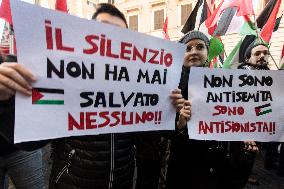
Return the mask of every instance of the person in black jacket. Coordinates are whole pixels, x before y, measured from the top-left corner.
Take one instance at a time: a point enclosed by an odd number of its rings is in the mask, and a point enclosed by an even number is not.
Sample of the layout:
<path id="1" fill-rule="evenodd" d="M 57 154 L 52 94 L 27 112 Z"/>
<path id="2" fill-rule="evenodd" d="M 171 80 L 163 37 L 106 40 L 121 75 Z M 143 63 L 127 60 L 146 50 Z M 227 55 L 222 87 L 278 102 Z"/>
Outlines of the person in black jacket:
<path id="1" fill-rule="evenodd" d="M 226 159 L 226 148 L 225 143 L 214 141 L 204 141 L 189 139 L 186 122 L 191 118 L 191 105 L 188 99 L 188 87 L 190 68 L 193 67 L 203 67 L 207 63 L 209 44 L 209 39 L 202 32 L 196 31 L 190 31 L 181 38 L 180 42 L 187 45 L 186 52 L 184 58 L 183 66 L 179 85 L 179 89 L 184 99 L 184 103 L 182 107 L 179 108 L 176 118 L 176 131 L 175 135 L 172 139 L 169 163 L 166 184 L 166 189 L 186 189 L 190 188 L 197 189 L 226 189 L 230 187 L 223 186 L 223 176 L 225 172 L 224 170 Z M 175 90 L 176 94 L 178 94 L 179 90 Z"/>
<path id="2" fill-rule="evenodd" d="M 230 165 L 230 170 L 227 175 L 230 175 L 230 183 L 233 189 L 241 189 L 245 186 L 248 181 L 254 185 L 258 185 L 259 183 L 255 175 L 251 174 L 257 152 L 260 150 L 254 141 L 236 141 L 234 142 L 230 142 L 231 147 L 230 147 L 232 163 Z M 244 57 L 245 61 L 238 66 L 238 69 L 255 70 L 269 70 L 268 63 L 269 48 L 266 44 L 258 42 L 254 43 L 251 43 L 245 51 Z"/>
<path id="3" fill-rule="evenodd" d="M 93 136 L 86 136 L 62 138 L 52 141 L 53 153 L 52 151 L 53 163 L 51 174 L 49 188 L 55 188 L 73 189 L 78 188 L 91 189 L 95 188 L 104 189 L 132 189 L 133 185 L 134 165 L 134 139 L 131 134 L 125 133 L 119 134 L 104 134 Z M 31 82 L 35 80 L 35 77 L 29 71 L 19 64 L 13 64 L 9 65 L 5 64 L 0 66 L 0 100 L 6 100 L 13 96 L 16 90 L 17 91 L 27 95 L 31 95 Z M 100 4 L 92 18 L 98 21 L 116 25 L 127 29 L 127 23 L 125 17 L 117 8 L 110 4 Z M 1 78 L 6 77 L 6 82 Z M 13 103 L 9 105 L 13 109 Z"/>
<path id="4" fill-rule="evenodd" d="M 13 141 L 14 125 L 14 98 L 12 97 L 4 101 L 0 101 L 0 167 L 0 189 L 4 189 L 8 188 L 7 183 L 7 176 L 9 176 L 13 183 L 16 188 L 31 189 L 42 189 L 44 186 L 44 180 L 42 168 L 42 152 L 40 148 L 42 146 L 41 143 L 24 143 L 15 145 Z M 12 55 L 8 55 L 0 58 L 0 65 L 3 61 L 8 62 L 16 62 L 16 57 Z M 1 69 L 2 67 L 0 69 L 0 77 L 4 78 L 3 72 L 9 73 L 9 69 Z M 11 66 L 16 63 L 4 63 L 7 67 Z M 3 84 L 4 83 L 0 84 L 0 88 L 3 88 Z M 5 77 L 4 80 L 5 83 Z"/>

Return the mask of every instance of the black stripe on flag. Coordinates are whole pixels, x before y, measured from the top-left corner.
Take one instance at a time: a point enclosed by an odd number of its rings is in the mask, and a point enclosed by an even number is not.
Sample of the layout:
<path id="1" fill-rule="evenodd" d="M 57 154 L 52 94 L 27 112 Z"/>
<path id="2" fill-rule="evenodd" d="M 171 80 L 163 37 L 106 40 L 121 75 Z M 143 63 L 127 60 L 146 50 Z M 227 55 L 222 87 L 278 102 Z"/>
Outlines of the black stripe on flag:
<path id="1" fill-rule="evenodd" d="M 57 89 L 43 88 L 33 88 L 39 92 L 46 93 L 51 93 L 60 94 L 64 94 L 64 90 L 62 89 Z"/>
<path id="2" fill-rule="evenodd" d="M 269 103 L 264 105 L 256 107 L 255 108 L 259 109 L 271 106 L 271 104 Z"/>

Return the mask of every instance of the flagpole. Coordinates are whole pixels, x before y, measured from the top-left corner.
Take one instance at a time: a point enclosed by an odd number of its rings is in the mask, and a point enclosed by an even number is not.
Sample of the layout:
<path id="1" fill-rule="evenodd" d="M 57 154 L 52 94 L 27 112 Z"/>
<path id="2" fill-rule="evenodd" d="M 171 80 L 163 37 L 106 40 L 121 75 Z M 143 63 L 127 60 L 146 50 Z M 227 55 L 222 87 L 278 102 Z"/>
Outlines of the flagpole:
<path id="1" fill-rule="evenodd" d="M 227 56 L 228 58 L 226 51 L 224 47 L 224 53 L 227 59 Z"/>
<path id="2" fill-rule="evenodd" d="M 254 25 L 256 29 L 256 33 L 257 37 L 256 35 L 258 42 L 259 40 L 263 43 L 264 42 L 260 36 L 259 32 L 258 31 L 258 27 L 256 21 L 256 17 L 257 16 L 253 15 L 254 19 Z"/>
<path id="3" fill-rule="evenodd" d="M 279 70 L 279 66 L 277 64 L 275 60 L 271 54 L 270 52 L 269 54 L 273 61 L 277 69 Z"/>

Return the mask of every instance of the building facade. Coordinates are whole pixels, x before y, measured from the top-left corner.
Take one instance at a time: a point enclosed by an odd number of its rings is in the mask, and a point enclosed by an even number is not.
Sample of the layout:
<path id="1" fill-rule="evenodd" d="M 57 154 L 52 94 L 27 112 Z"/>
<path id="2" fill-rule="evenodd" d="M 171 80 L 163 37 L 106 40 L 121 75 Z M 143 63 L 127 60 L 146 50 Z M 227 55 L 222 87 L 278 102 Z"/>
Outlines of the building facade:
<path id="1" fill-rule="evenodd" d="M 98 3 L 114 3 L 125 15 L 130 29 L 139 32 L 163 38 L 163 25 L 166 17 L 168 17 L 168 32 L 170 40 L 177 41 L 182 35 L 181 30 L 188 17 L 197 3 L 197 0 L 67 0 L 69 14 L 84 18 L 90 19 L 95 10 Z M 273 34 L 271 41 L 271 53 L 276 63 L 279 63 L 279 59 L 284 41 L 284 17 L 281 21 L 278 31 Z M 240 39 L 242 37 L 238 34 L 232 34 L 222 38 L 225 48 L 227 56 Z M 34 3 L 45 8 L 54 9 L 56 0 L 34 0 Z M 256 3 L 255 7 L 257 14 L 260 12 L 269 0 L 252 0 Z M 210 3 L 215 3 L 217 6 L 222 0 L 206 0 Z M 284 3 L 281 4 L 279 15 L 284 12 Z M 270 61 L 271 65 L 275 68 L 272 58 Z"/>

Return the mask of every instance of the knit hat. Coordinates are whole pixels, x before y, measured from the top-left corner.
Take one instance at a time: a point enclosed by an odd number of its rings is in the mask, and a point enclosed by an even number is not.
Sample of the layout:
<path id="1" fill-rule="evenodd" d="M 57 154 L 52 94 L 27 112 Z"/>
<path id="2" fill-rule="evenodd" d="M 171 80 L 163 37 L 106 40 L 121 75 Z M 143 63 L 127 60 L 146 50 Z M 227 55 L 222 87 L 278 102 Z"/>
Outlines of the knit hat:
<path id="1" fill-rule="evenodd" d="M 179 41 L 181 43 L 186 44 L 191 40 L 195 39 L 199 39 L 203 41 L 204 41 L 205 44 L 207 49 L 209 49 L 210 42 L 207 36 L 204 34 L 202 32 L 193 30 L 194 31 L 190 31 L 183 36 Z"/>
<path id="2" fill-rule="evenodd" d="M 250 45 L 249 46 L 246 50 L 245 53 L 245 58 L 248 59 L 251 57 L 251 53 L 252 49 L 256 47 L 257 46 L 261 45 L 267 47 L 269 50 L 269 47 L 264 43 L 254 43 L 256 44 L 253 43 Z"/>

